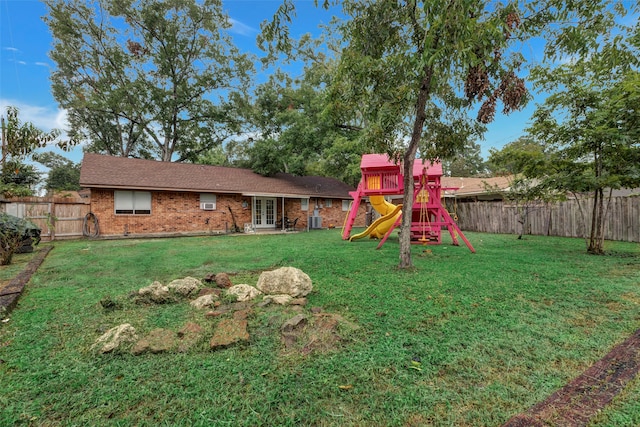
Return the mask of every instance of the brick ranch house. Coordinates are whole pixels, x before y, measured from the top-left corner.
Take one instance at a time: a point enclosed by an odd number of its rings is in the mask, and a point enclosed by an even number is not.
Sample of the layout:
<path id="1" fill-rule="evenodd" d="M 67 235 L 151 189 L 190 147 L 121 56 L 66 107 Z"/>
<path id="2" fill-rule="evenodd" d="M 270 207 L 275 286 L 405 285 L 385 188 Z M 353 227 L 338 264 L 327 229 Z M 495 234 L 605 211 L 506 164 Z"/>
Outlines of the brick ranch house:
<path id="1" fill-rule="evenodd" d="M 282 173 L 272 177 L 264 177 L 247 169 L 145 160 L 85 153 L 81 168 L 80 185 L 90 190 L 91 212 L 98 218 L 101 235 L 129 235 L 222 233 L 232 231 L 236 225 L 241 231 L 284 230 L 304 230 L 334 226 L 339 228 L 343 224 L 352 200 L 348 192 L 355 189 L 336 179 L 312 176 L 300 177 Z M 358 215 L 358 225 L 364 226 L 365 212 L 362 206 L 362 213 Z"/>

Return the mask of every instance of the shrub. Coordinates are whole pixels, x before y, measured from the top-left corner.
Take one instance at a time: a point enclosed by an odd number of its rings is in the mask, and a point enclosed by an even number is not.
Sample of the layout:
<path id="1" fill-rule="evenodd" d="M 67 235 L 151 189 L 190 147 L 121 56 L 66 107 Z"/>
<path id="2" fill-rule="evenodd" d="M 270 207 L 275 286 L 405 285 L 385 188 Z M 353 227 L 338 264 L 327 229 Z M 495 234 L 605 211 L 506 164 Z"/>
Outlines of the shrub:
<path id="1" fill-rule="evenodd" d="M 0 265 L 5 265 L 10 264 L 14 253 L 19 252 L 27 252 L 33 249 L 32 245 L 40 243 L 40 229 L 29 220 L 23 219 L 4 213 L 0 213 Z"/>

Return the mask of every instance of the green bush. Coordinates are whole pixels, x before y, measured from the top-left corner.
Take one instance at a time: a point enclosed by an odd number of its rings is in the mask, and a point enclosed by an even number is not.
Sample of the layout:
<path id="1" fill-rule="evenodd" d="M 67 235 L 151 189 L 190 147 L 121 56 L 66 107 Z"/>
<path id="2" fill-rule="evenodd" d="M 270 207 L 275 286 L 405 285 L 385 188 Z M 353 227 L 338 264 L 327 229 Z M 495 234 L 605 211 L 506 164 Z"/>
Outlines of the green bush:
<path id="1" fill-rule="evenodd" d="M 40 242 L 40 229 L 30 221 L 26 219 L 22 219 L 6 213 L 0 213 L 0 265 L 5 265 L 10 264 L 14 253 L 19 252 L 25 252 L 32 248 L 32 245 Z"/>

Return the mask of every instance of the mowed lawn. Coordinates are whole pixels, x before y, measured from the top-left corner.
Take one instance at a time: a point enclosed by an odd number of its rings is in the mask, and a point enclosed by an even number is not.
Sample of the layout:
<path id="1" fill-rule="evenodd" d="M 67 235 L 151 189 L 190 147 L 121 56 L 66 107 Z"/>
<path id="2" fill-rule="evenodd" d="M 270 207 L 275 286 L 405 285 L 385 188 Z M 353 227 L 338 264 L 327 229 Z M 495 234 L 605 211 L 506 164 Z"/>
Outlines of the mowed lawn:
<path id="1" fill-rule="evenodd" d="M 26 288 L 15 311 L 0 326 L 0 425 L 56 425 L 349 426 L 497 426 L 558 390 L 640 327 L 640 244 L 607 242 L 607 256 L 586 255 L 584 240 L 528 236 L 522 241 L 510 235 L 467 234 L 478 253 L 452 246 L 447 236 L 441 246 L 413 246 L 414 270 L 399 272 L 397 236 L 375 251 L 377 241 L 342 242 L 338 229 L 279 235 L 241 235 L 163 239 L 58 242 Z M 260 272 L 282 266 L 295 266 L 310 275 L 314 288 L 304 312 L 320 306 L 324 312 L 338 314 L 353 326 L 339 329 L 340 341 L 310 354 L 284 351 L 279 329 L 283 321 L 296 314 L 291 308 L 257 307 L 249 322 L 250 342 L 211 352 L 207 338 L 186 353 L 95 355 L 89 348 L 105 329 L 130 322 L 142 336 L 155 328 L 178 330 L 189 320 L 212 330 L 220 318 L 208 318 L 185 303 L 154 306 L 134 304 L 128 294 L 157 280 L 165 284 L 177 278 L 228 272 L 233 282 L 255 285 Z M 599 426 L 640 426 L 640 383 L 637 378 L 592 424 Z M 107 297 L 122 304 L 118 310 L 105 311 L 99 301 Z"/>

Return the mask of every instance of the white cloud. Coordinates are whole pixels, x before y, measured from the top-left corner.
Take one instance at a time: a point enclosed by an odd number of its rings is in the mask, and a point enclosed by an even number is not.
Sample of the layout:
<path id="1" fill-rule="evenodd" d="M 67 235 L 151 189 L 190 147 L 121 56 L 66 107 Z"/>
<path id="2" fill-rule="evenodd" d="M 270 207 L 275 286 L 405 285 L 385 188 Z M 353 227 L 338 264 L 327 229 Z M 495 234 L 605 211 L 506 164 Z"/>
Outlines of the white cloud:
<path id="1" fill-rule="evenodd" d="M 51 67 L 48 63 L 42 62 L 35 62 L 35 65 L 44 67 L 48 68 L 52 68 Z"/>
<path id="2" fill-rule="evenodd" d="M 20 50 L 16 48 L 12 47 L 4 47 L 3 50 L 5 50 L 15 52 L 20 52 Z"/>
<path id="3" fill-rule="evenodd" d="M 232 18 L 229 18 L 229 22 L 232 26 L 230 31 L 234 33 L 246 36 L 251 36 L 257 34 L 258 30 L 254 28 Z"/>
<path id="4" fill-rule="evenodd" d="M 6 114 L 6 110 L 9 105 L 17 108 L 19 112 L 18 117 L 22 123 L 29 122 L 38 128 L 44 131 L 49 131 L 55 128 L 56 129 L 64 130 L 68 126 L 67 119 L 67 111 L 49 106 L 44 106 L 30 105 L 16 100 L 6 99 L 0 99 L 0 110 L 3 116 Z"/>

